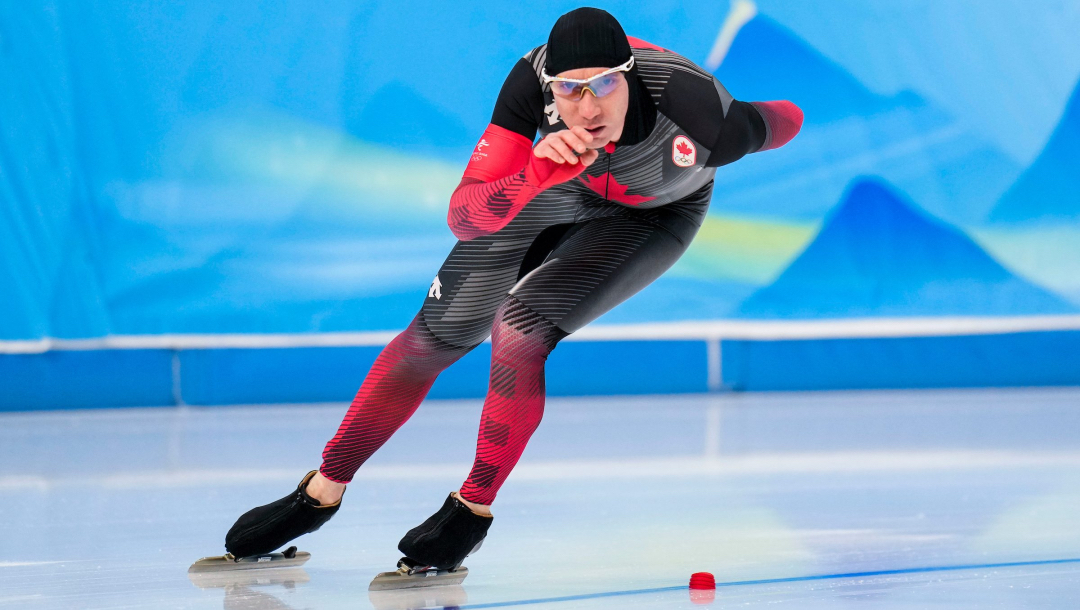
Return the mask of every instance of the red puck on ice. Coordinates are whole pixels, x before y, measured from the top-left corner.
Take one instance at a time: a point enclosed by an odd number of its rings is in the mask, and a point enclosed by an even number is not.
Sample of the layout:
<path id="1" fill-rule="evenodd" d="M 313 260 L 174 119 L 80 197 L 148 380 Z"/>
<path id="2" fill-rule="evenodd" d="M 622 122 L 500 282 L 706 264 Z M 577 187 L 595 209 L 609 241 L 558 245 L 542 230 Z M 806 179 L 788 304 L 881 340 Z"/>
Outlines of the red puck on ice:
<path id="1" fill-rule="evenodd" d="M 691 575 L 689 586 L 691 590 L 715 589 L 715 579 L 713 574 L 706 572 L 699 572 Z"/>

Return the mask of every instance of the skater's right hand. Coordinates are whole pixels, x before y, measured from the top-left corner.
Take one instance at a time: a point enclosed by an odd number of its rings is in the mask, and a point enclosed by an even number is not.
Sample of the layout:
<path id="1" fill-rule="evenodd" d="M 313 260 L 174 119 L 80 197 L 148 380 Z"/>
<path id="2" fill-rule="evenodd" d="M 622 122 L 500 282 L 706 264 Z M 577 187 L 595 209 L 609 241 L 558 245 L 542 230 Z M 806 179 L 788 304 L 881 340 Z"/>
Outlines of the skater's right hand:
<path id="1" fill-rule="evenodd" d="M 550 160 L 560 164 L 566 163 L 572 165 L 581 162 L 583 167 L 589 167 L 598 157 L 598 151 L 587 146 L 593 141 L 593 136 L 582 127 L 576 126 L 569 129 L 553 132 L 541 140 L 533 149 L 533 155 L 538 158 Z"/>
<path id="2" fill-rule="evenodd" d="M 576 127 L 549 134 L 536 145 L 525 169 L 526 178 L 534 187 L 544 190 L 552 186 L 569 181 L 580 174 L 598 158 L 598 151 L 586 147 L 594 139 L 584 128 Z"/>

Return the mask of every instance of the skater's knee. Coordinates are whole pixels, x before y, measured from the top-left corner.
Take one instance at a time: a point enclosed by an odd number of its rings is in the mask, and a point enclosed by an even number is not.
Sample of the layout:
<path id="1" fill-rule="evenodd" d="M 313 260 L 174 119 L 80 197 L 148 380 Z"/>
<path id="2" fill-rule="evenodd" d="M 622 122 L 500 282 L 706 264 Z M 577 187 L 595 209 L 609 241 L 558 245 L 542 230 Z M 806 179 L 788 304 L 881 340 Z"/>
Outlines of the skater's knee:
<path id="1" fill-rule="evenodd" d="M 492 321 L 497 310 L 489 304 L 480 302 L 471 302 L 458 308 L 442 309 L 426 304 L 421 309 L 417 317 L 426 333 L 449 348 L 463 350 L 467 352 L 484 342 L 490 336 Z"/>
<path id="2" fill-rule="evenodd" d="M 497 312 L 492 334 L 493 350 L 497 356 L 503 354 L 519 357 L 532 357 L 545 358 L 568 333 L 564 332 L 555 324 L 530 308 L 512 295 L 508 295 L 499 308 Z"/>
<path id="3" fill-rule="evenodd" d="M 422 370 L 442 370 L 470 351 L 474 346 L 463 346 L 449 343 L 436 335 L 431 329 L 424 319 L 423 311 L 414 318 L 410 325 L 391 342 L 401 364 L 410 367 Z"/>

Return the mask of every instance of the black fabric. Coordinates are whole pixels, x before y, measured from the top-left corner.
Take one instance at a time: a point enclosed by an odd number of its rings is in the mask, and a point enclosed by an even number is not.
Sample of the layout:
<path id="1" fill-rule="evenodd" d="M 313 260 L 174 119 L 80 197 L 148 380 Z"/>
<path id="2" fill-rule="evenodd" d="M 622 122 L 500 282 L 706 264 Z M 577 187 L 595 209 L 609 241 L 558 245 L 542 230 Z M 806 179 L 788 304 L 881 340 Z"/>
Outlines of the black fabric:
<path id="1" fill-rule="evenodd" d="M 764 120 L 752 104 L 735 100 L 729 106 L 727 117 L 721 122 L 719 133 L 711 146 L 711 153 L 706 163 L 706 167 L 718 167 L 733 162 L 750 153 L 757 152 L 764 143 L 767 132 Z"/>
<path id="2" fill-rule="evenodd" d="M 689 202 L 648 210 L 626 210 L 619 215 L 590 219 L 577 224 L 561 239 L 542 265 L 512 289 L 511 295 L 567 334 L 575 332 L 643 289 L 673 265 L 689 246 L 707 209 L 712 184 L 700 193 L 696 204 Z"/>
<path id="3" fill-rule="evenodd" d="M 600 9 L 584 7 L 569 12 L 561 16 L 550 31 L 547 48 L 546 67 L 547 73 L 552 76 L 568 70 L 593 67 L 613 68 L 627 62 L 632 56 L 630 45 L 620 24 L 612 15 Z"/>
<path id="4" fill-rule="evenodd" d="M 491 123 L 519 134 L 534 141 L 538 127 L 543 119 L 544 97 L 533 67 L 526 59 L 522 58 L 515 65 L 505 80 L 499 94 L 492 114 Z"/>
<path id="5" fill-rule="evenodd" d="M 339 510 L 340 502 L 324 508 L 303 490 L 316 471 L 311 471 L 292 493 L 272 503 L 255 508 L 243 514 L 227 533 L 225 541 L 226 550 L 237 557 L 268 554 L 295 538 L 317 530 Z"/>
<path id="6" fill-rule="evenodd" d="M 398 549 L 416 565 L 424 565 L 444 570 L 456 569 L 463 561 L 484 539 L 493 520 L 491 516 L 482 516 L 474 513 L 460 501 L 450 494 L 440 509 L 420 525 L 408 532 L 399 543 Z"/>
<path id="7" fill-rule="evenodd" d="M 422 320 L 439 341 L 470 350 L 490 336 L 496 315 L 508 292 L 566 332 L 573 332 L 634 294 L 671 266 L 688 246 L 706 215 L 714 183 L 710 182 L 682 200 L 652 209 L 640 209 L 619 205 L 578 203 L 554 192 L 537 196 L 503 231 L 456 244 L 436 274 L 442 285 L 441 298 L 426 297 L 421 312 Z M 552 226 L 558 226 L 540 241 L 536 238 Z"/>
<path id="8" fill-rule="evenodd" d="M 659 104 L 659 111 L 677 122 L 690 138 L 698 142 L 709 145 L 717 141 L 721 126 L 725 119 L 723 104 L 712 82 L 689 72 L 675 70 L 671 73 Z"/>
<path id="9" fill-rule="evenodd" d="M 646 86 L 639 76 L 636 64 L 627 74 L 627 79 L 630 90 L 629 103 L 623 130 L 618 142 L 618 146 L 627 146 L 637 144 L 647 139 L 655 127 L 657 110 L 650 94 Z"/>
<path id="10" fill-rule="evenodd" d="M 566 223 L 551 226 L 545 229 L 538 234 L 523 258 L 518 275 L 519 281 L 527 274 L 541 265 L 552 251 L 565 237 L 568 231 L 576 225 L 572 223 Z"/>

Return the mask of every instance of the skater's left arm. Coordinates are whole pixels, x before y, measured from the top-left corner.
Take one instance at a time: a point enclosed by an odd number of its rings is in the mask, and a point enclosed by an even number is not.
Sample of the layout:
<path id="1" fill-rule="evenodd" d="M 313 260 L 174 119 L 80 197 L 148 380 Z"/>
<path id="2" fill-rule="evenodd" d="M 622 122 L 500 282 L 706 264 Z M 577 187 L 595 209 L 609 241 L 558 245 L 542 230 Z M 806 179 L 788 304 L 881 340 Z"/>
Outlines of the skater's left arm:
<path id="1" fill-rule="evenodd" d="M 726 112 L 718 122 L 718 134 L 711 148 L 711 153 L 706 163 L 707 167 L 717 167 L 731 163 L 748 154 L 779 148 L 793 139 L 801 128 L 803 117 L 801 109 L 790 101 L 744 102 L 732 99 Z"/>
<path id="2" fill-rule="evenodd" d="M 669 81 L 659 105 L 659 110 L 674 120 L 694 139 L 710 150 L 705 166 L 716 167 L 734 162 L 747 154 L 778 148 L 793 139 L 800 129 L 803 121 L 803 112 L 791 101 L 744 102 L 735 99 L 715 77 L 707 78 L 699 74 L 676 72 Z"/>

